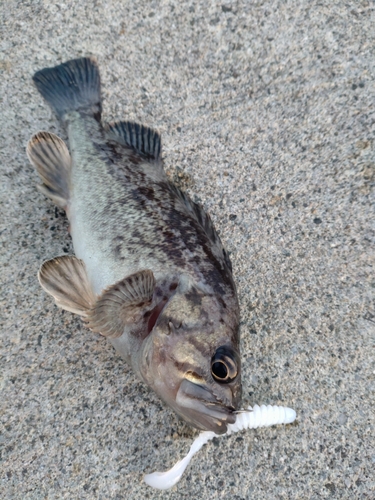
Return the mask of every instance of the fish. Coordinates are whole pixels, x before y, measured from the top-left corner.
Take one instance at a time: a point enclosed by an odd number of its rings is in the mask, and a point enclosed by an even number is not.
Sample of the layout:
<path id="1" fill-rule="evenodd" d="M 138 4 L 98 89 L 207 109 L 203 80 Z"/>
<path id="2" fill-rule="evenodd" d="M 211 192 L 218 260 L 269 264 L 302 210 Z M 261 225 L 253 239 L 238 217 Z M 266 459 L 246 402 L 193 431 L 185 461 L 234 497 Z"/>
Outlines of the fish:
<path id="1" fill-rule="evenodd" d="M 230 424 L 234 424 L 241 401 L 241 365 L 239 329 L 239 303 L 229 255 L 222 243 L 209 215 L 168 179 L 163 166 L 160 134 L 152 128 L 130 121 L 103 123 L 101 119 L 102 107 L 100 76 L 96 58 L 84 57 L 38 71 L 32 76 L 35 86 L 67 131 L 69 146 L 55 134 L 42 131 L 32 137 L 27 146 L 27 155 L 43 182 L 37 189 L 66 212 L 75 255 L 58 256 L 43 263 L 37 275 L 42 288 L 53 297 L 57 306 L 80 316 L 84 324 L 94 332 L 106 337 L 120 355 L 131 367 L 138 378 L 145 383 L 188 424 L 200 430 L 224 434 Z"/>

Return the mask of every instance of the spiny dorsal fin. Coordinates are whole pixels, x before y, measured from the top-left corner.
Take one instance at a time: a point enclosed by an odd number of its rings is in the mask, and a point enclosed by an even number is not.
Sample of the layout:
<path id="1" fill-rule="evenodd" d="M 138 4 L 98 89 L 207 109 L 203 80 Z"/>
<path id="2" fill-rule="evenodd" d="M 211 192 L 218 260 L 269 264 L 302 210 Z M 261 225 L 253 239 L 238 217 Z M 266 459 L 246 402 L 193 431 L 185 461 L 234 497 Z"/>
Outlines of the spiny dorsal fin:
<path id="1" fill-rule="evenodd" d="M 134 122 L 120 121 L 107 124 L 106 128 L 108 137 L 126 146 L 134 148 L 139 153 L 156 160 L 160 159 L 161 149 L 161 138 L 158 132 L 152 129 Z"/>
<path id="2" fill-rule="evenodd" d="M 45 262 L 42 266 L 38 274 L 38 278 L 41 285 L 46 292 L 53 296 L 57 305 L 66 310 L 72 312 L 81 316 L 86 317 L 95 303 L 96 299 L 89 283 L 84 262 L 73 256 L 61 256 Z"/>
<path id="3" fill-rule="evenodd" d="M 230 260 L 228 252 L 224 248 L 220 238 L 212 222 L 211 218 L 200 205 L 192 201 L 187 194 L 182 191 L 173 184 L 170 184 L 172 190 L 184 204 L 189 213 L 195 218 L 204 230 L 216 249 L 217 256 L 221 259 L 223 259 L 228 268 L 232 271 L 232 264 Z"/>
<path id="4" fill-rule="evenodd" d="M 30 161 L 36 169 L 44 184 L 38 187 L 38 189 L 60 207 L 65 209 L 68 203 L 69 197 L 69 189 L 71 169 L 71 158 L 67 147 L 63 140 L 54 134 L 46 132 L 39 132 L 31 138 L 27 146 L 27 154 Z"/>
<path id="5" fill-rule="evenodd" d="M 155 280 L 152 270 L 144 270 L 127 277 L 106 289 L 99 298 L 87 316 L 87 326 L 93 331 L 110 338 L 116 338 L 123 334 L 125 326 L 129 324 L 136 323 L 143 308 L 151 303 L 155 286 Z"/>

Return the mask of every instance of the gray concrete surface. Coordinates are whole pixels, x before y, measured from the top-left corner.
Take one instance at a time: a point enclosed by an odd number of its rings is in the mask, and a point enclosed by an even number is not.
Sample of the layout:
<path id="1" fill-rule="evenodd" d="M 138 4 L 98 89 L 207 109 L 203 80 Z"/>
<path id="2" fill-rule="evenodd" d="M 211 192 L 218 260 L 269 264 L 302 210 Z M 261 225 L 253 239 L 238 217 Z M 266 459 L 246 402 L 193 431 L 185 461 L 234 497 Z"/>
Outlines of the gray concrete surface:
<path id="1" fill-rule="evenodd" d="M 1 499 L 142 499 L 146 498 L 249 499 L 375 499 L 375 439 L 374 435 L 375 371 L 374 240 L 375 54 L 375 2 L 366 1 L 160 1 L 11 1 L 1 3 L 0 69 L 1 127 L 1 349 Z M 65 137 L 65 132 L 32 86 L 31 75 L 37 70 L 81 55 L 97 55 L 102 74 L 105 119 L 129 118 L 153 126 L 162 131 L 166 169 L 173 178 L 209 210 L 232 257 L 241 306 L 244 403 L 285 404 L 297 409 L 298 422 L 290 426 L 250 431 L 208 444 L 197 456 L 181 482 L 169 492 L 160 493 L 142 484 L 143 473 L 168 467 L 186 452 L 196 432 L 181 422 L 147 387 L 139 383 L 105 340 L 83 328 L 78 318 L 57 308 L 37 284 L 36 273 L 43 260 L 73 251 L 64 214 L 36 191 L 37 176 L 25 156 L 25 145 L 32 134 L 44 128 Z"/>

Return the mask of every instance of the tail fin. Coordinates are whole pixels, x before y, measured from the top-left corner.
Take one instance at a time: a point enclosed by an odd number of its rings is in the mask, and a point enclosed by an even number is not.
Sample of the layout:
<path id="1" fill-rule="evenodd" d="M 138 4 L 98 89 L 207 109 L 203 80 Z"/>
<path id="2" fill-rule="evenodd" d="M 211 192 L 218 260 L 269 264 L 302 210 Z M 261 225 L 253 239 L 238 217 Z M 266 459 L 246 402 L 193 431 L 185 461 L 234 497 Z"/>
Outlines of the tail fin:
<path id="1" fill-rule="evenodd" d="M 72 111 L 81 111 L 92 114 L 100 122 L 101 110 L 100 83 L 100 77 L 96 61 L 91 57 L 72 60 L 52 68 L 46 68 L 39 71 L 33 76 L 33 80 L 38 90 L 55 112 L 61 120 L 67 112 Z"/>

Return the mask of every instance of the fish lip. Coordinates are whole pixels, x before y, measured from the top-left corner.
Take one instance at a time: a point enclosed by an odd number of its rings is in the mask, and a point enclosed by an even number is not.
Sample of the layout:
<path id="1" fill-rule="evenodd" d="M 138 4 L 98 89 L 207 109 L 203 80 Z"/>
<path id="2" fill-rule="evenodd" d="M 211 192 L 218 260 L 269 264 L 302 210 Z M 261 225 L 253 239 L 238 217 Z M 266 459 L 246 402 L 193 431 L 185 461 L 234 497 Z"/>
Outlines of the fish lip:
<path id="1" fill-rule="evenodd" d="M 176 396 L 176 402 L 178 406 L 178 412 L 182 418 L 198 429 L 206 431 L 212 431 L 218 434 L 224 434 L 227 430 L 227 425 L 235 422 L 236 418 L 236 408 L 231 404 L 226 404 L 222 401 L 219 401 L 215 395 L 209 390 L 201 385 L 195 384 L 185 379 L 181 384 Z"/>

